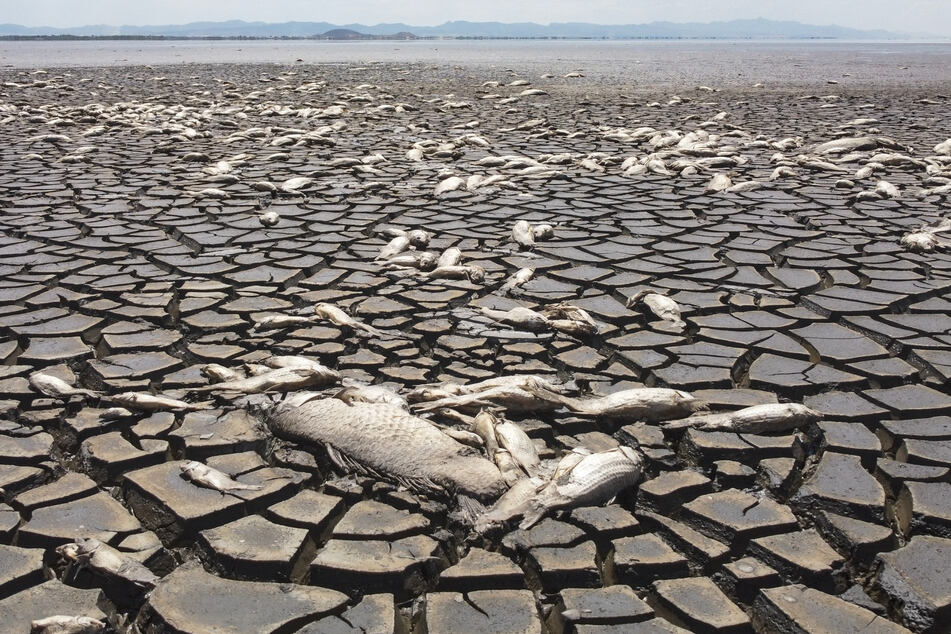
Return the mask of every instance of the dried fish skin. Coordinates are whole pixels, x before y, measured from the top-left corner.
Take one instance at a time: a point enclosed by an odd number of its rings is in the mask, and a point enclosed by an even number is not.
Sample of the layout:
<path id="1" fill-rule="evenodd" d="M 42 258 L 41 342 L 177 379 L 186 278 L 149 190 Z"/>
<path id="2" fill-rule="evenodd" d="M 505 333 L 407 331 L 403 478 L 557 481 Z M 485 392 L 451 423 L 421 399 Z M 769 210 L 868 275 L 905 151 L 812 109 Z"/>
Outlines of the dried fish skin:
<path id="1" fill-rule="evenodd" d="M 543 488 L 538 491 L 529 503 L 530 508 L 518 528 L 529 529 L 548 514 L 559 509 L 602 504 L 610 500 L 622 491 L 635 485 L 643 472 L 644 458 L 639 452 L 629 447 L 621 447 L 584 456 L 569 469 L 562 470 Z"/>
<path id="2" fill-rule="evenodd" d="M 728 431 L 753 434 L 778 433 L 792 430 L 816 422 L 822 418 L 821 414 L 801 404 L 791 403 L 781 404 L 772 403 L 757 405 L 729 412 L 699 415 L 677 420 L 668 421 L 662 425 L 665 430 L 692 428 L 705 431 Z"/>
<path id="3" fill-rule="evenodd" d="M 436 493 L 458 492 L 483 500 L 494 500 L 506 489 L 505 483 L 497 467 L 474 450 L 455 441 L 426 420 L 417 417 L 396 406 L 385 403 L 344 403 L 341 399 L 313 399 L 297 407 L 275 409 L 266 421 L 274 434 L 291 440 L 331 447 L 354 466 L 403 484 L 417 491 Z"/>

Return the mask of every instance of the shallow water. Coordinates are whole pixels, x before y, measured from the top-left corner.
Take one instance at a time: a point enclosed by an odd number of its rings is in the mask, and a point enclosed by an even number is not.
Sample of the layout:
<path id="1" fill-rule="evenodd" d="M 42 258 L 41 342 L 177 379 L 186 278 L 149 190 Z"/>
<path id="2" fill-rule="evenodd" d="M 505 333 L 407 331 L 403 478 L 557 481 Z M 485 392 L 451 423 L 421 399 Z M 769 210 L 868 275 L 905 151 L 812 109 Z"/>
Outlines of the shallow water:
<path id="1" fill-rule="evenodd" d="M 173 40 L 169 41 L 0 41 L 0 65 L 18 68 L 180 64 L 187 63 L 233 63 L 252 64 L 418 62 L 447 65 L 510 67 L 526 72 L 565 73 L 575 69 L 602 80 L 635 83 L 715 83 L 721 85 L 748 85 L 755 82 L 796 83 L 836 80 L 842 83 L 951 83 L 951 43 L 926 42 L 661 40 L 656 41 L 528 40 L 449 40 L 336 42 L 301 40 L 288 41 L 258 40 L 237 41 Z"/>

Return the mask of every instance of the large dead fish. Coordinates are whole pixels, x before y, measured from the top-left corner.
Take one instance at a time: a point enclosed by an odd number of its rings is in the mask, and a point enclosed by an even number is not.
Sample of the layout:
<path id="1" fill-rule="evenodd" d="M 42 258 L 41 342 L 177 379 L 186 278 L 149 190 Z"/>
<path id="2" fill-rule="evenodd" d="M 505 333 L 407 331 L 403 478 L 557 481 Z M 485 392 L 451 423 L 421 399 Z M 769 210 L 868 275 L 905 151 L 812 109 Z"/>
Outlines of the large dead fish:
<path id="1" fill-rule="evenodd" d="M 785 404 L 772 403 L 753 406 L 730 412 L 698 415 L 662 423 L 664 430 L 690 428 L 705 431 L 722 431 L 753 434 L 785 432 L 817 421 L 822 418 L 821 414 L 801 404 L 791 403 Z"/>
<path id="2" fill-rule="evenodd" d="M 95 538 L 79 538 L 74 542 L 62 545 L 56 548 L 57 552 L 70 562 L 79 566 L 88 568 L 101 575 L 118 579 L 144 589 L 150 589 L 154 587 L 159 578 L 142 563 Z"/>
<path id="3" fill-rule="evenodd" d="M 622 420 L 641 420 L 650 422 L 669 419 L 692 413 L 700 407 L 700 402 L 687 392 L 666 388 L 636 388 L 615 392 L 605 396 L 597 397 L 577 398 L 554 393 L 541 386 L 529 385 L 526 389 L 542 398 L 558 403 L 576 414 Z"/>
<path id="4" fill-rule="evenodd" d="M 609 501 L 622 491 L 635 485 L 643 470 L 644 459 L 641 453 L 627 446 L 617 448 L 584 456 L 579 460 L 572 453 L 568 456 L 572 463 L 570 468 L 556 468 L 556 472 L 548 484 L 537 492 L 529 501 L 527 510 L 519 527 L 523 529 L 531 528 L 549 513 L 559 509 L 598 505 Z"/>
<path id="5" fill-rule="evenodd" d="M 484 501 L 495 500 L 505 489 L 505 483 L 498 469 L 474 450 L 457 442 L 426 421 L 410 414 L 400 407 L 386 403 L 347 403 L 335 398 L 310 400 L 297 407 L 276 407 L 268 420 L 269 427 L 279 436 L 287 439 L 325 446 L 332 460 L 341 468 L 391 480 L 421 492 L 458 492 Z"/>

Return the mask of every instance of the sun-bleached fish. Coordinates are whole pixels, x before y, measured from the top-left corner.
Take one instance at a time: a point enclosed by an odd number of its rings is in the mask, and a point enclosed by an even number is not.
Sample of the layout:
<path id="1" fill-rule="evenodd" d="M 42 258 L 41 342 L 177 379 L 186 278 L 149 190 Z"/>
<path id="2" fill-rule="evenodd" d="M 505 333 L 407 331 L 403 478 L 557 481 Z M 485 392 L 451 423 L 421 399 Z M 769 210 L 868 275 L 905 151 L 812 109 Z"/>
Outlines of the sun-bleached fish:
<path id="1" fill-rule="evenodd" d="M 101 575 L 114 578 L 143 589 L 152 589 L 160 579 L 141 562 L 103 542 L 95 538 L 78 538 L 73 542 L 61 545 L 56 548 L 57 553 L 69 561 L 82 567 L 90 569 Z"/>
<path id="2" fill-rule="evenodd" d="M 538 385 L 527 385 L 526 390 L 546 400 L 558 403 L 576 414 L 620 420 L 642 420 L 650 422 L 670 419 L 687 415 L 697 410 L 702 405 L 695 397 L 684 391 L 666 388 L 634 388 L 615 392 L 605 396 L 579 398 L 558 394 Z"/>
<path id="3" fill-rule="evenodd" d="M 529 529 L 554 510 L 603 504 L 609 501 L 622 491 L 635 485 L 642 474 L 645 457 L 638 451 L 625 445 L 617 448 L 584 456 L 578 461 L 573 456 L 571 468 L 556 468 L 556 473 L 549 482 L 532 496 L 519 528 Z"/>
<path id="4" fill-rule="evenodd" d="M 219 491 L 224 494 L 236 491 L 256 491 L 264 489 L 262 484 L 245 484 L 234 479 L 226 473 L 197 461 L 187 461 L 179 466 L 183 477 L 198 486 Z"/>
<path id="5" fill-rule="evenodd" d="M 92 397 L 99 397 L 102 393 L 82 388 L 76 388 L 65 381 L 55 376 L 41 372 L 37 372 L 30 375 L 28 379 L 31 386 L 43 394 L 50 397 L 57 398 L 62 398 L 77 395 Z"/>
<path id="6" fill-rule="evenodd" d="M 696 415 L 677 420 L 672 420 L 662 423 L 662 427 L 666 430 L 691 428 L 706 431 L 722 431 L 753 434 L 778 433 L 796 429 L 822 419 L 821 414 L 801 404 L 793 403 L 780 404 L 770 403 L 748 407 L 734 411 L 719 413 Z"/>
<path id="7" fill-rule="evenodd" d="M 400 407 L 387 403 L 344 402 L 335 398 L 309 400 L 298 407 L 276 407 L 268 419 L 268 425 L 276 435 L 288 439 L 326 447 L 330 457 L 339 468 L 395 481 L 419 492 L 461 493 L 487 502 L 495 499 L 507 488 L 500 472 L 493 463 L 478 455 L 477 451 L 452 439 L 429 422 L 410 414 Z"/>
<path id="8" fill-rule="evenodd" d="M 145 411 L 159 411 L 174 410 L 193 411 L 209 409 L 209 405 L 205 403 L 191 403 L 161 395 L 154 395 L 142 392 L 126 392 L 112 395 L 104 398 L 130 410 Z"/>

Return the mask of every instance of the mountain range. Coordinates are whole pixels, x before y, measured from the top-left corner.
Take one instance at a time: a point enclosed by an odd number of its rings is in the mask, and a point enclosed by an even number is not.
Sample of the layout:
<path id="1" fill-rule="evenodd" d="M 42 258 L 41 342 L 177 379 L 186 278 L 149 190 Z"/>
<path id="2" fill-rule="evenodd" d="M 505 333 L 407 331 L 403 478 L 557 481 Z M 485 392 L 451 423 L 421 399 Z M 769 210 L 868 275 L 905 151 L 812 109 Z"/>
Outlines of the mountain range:
<path id="1" fill-rule="evenodd" d="M 246 37 L 293 37 L 302 38 L 317 37 L 334 30 L 346 30 L 369 36 L 413 36 L 427 38 L 549 38 L 664 39 L 690 38 L 709 39 L 814 39 L 904 39 L 921 35 L 878 30 L 861 30 L 834 25 L 812 25 L 791 21 L 777 21 L 758 19 L 698 23 L 653 22 L 648 24 L 608 25 L 585 23 L 554 23 L 550 24 L 452 21 L 436 26 L 415 26 L 399 23 L 369 25 L 357 24 L 337 25 L 325 22 L 293 22 L 271 23 L 235 20 L 218 22 L 196 22 L 179 25 L 131 26 L 91 25 L 64 28 L 48 27 L 29 27 L 13 24 L 0 24 L 0 36 L 32 37 L 66 35 L 92 37 L 215 37 L 225 38 Z"/>

